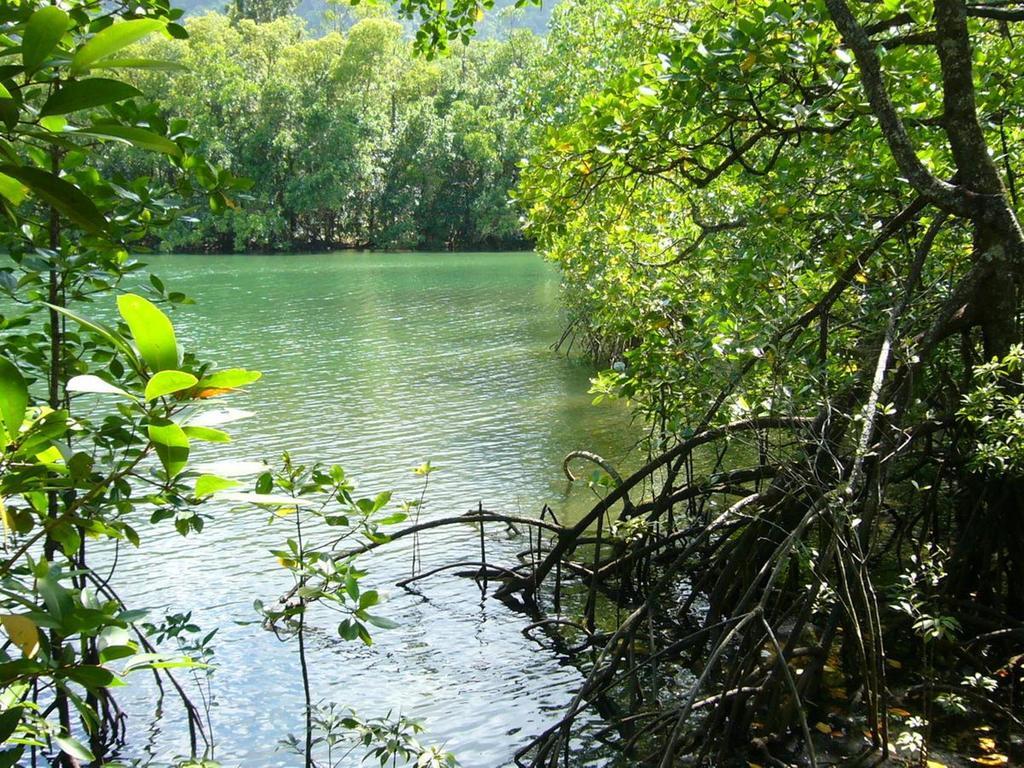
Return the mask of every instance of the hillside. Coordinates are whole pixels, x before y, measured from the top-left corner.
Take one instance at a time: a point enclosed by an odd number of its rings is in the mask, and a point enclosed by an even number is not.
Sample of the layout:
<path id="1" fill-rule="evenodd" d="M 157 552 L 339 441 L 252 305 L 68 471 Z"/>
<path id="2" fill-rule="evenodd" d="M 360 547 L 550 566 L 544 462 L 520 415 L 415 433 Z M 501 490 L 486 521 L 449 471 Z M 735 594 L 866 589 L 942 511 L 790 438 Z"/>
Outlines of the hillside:
<path id="1" fill-rule="evenodd" d="M 512 29 L 527 28 L 539 34 L 546 32 L 551 12 L 556 3 L 545 3 L 543 7 L 532 6 L 516 9 L 514 0 L 496 0 L 494 9 L 488 12 L 479 29 L 479 35 L 484 38 L 503 37 Z M 308 22 L 311 32 L 320 33 L 335 29 L 346 29 L 363 15 L 346 3 L 339 3 L 328 0 L 300 0 L 294 12 Z M 182 0 L 175 5 L 185 9 L 189 16 L 209 11 L 224 11 L 230 0 Z M 413 29 L 413 22 L 404 22 L 408 29 Z"/>

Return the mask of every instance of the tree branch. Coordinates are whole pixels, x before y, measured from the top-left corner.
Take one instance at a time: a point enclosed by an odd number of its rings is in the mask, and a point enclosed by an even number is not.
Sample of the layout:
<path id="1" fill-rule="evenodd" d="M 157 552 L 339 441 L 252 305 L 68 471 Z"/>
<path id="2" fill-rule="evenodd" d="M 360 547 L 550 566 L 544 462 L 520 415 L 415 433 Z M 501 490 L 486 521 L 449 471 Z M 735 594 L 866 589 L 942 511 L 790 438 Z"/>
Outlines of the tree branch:
<path id="1" fill-rule="evenodd" d="M 968 192 L 959 187 L 940 180 L 931 174 L 918 156 L 904 125 L 885 87 L 880 60 L 874 44 L 863 27 L 857 22 L 845 0 L 825 0 L 828 9 L 844 41 L 853 52 L 860 70 L 860 79 L 870 105 L 899 169 L 918 193 L 934 204 L 952 213 L 969 217 L 979 207 Z"/>

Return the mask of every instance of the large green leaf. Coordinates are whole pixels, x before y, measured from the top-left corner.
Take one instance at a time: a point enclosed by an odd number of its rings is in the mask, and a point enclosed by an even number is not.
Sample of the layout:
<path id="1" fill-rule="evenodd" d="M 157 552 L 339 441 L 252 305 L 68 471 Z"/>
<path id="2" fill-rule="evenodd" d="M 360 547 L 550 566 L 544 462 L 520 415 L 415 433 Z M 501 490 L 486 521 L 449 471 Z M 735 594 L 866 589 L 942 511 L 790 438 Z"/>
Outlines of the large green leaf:
<path id="1" fill-rule="evenodd" d="M 70 26 L 70 20 L 68 14 L 56 6 L 46 6 L 34 12 L 29 19 L 22 40 L 22 61 L 27 72 L 34 72 L 53 51 Z"/>
<path id="2" fill-rule="evenodd" d="M 153 423 L 148 428 L 148 435 L 154 446 L 158 456 L 169 477 L 173 478 L 179 474 L 187 464 L 190 448 L 189 439 L 180 426 L 168 420 L 162 420 Z"/>
<path id="3" fill-rule="evenodd" d="M 148 382 L 145 389 L 145 400 L 150 401 L 163 396 L 191 388 L 197 383 L 197 378 L 189 373 L 177 370 L 163 370 L 156 373 Z"/>
<path id="4" fill-rule="evenodd" d="M 93 203 L 79 188 L 51 173 L 35 168 L 7 164 L 0 166 L 0 172 L 21 182 L 29 188 L 33 195 L 52 206 L 63 215 L 89 232 L 100 234 L 106 230 L 107 221 Z"/>
<path id="5" fill-rule="evenodd" d="M 26 383 L 19 370 L 8 360 L 0 357 L 0 410 L 6 430 L 12 440 L 16 439 L 23 421 L 28 402 L 28 391 Z"/>
<path id="6" fill-rule="evenodd" d="M 397 622 L 385 617 L 372 615 L 368 615 L 367 620 L 369 623 L 383 629 L 393 629 L 400 626 Z"/>
<path id="7" fill-rule="evenodd" d="M 37 590 L 42 597 L 48 613 L 57 623 L 55 628 L 65 627 L 67 622 L 71 619 L 75 609 L 74 600 L 71 593 L 60 583 L 59 574 L 59 567 L 50 568 L 42 575 L 37 574 Z"/>
<path id="8" fill-rule="evenodd" d="M 143 360 L 152 371 L 177 369 L 179 358 L 176 338 L 173 326 L 168 318 L 160 309 L 143 297 L 133 294 L 123 294 L 117 301 L 119 312 L 128 325 Z"/>
<path id="9" fill-rule="evenodd" d="M 65 386 L 67 392 L 74 393 L 115 394 L 128 397 L 133 397 L 130 393 L 108 382 L 97 376 L 88 374 L 72 377 Z"/>
<path id="10" fill-rule="evenodd" d="M 20 723 L 22 714 L 24 714 L 24 709 L 21 707 L 14 707 L 4 711 L 0 716 L 0 743 L 6 742 L 17 728 Z"/>
<path id="11" fill-rule="evenodd" d="M 62 737 L 58 736 L 53 739 L 62 752 L 75 758 L 80 761 L 92 762 L 95 758 L 90 750 L 77 740 L 71 737 Z"/>
<path id="12" fill-rule="evenodd" d="M 16 127 L 20 118 L 20 110 L 19 105 L 15 100 L 7 98 L 0 98 L 0 120 L 9 130 L 13 131 Z M 5 153 L 9 158 L 11 153 Z"/>
<path id="13" fill-rule="evenodd" d="M 4 174 L 0 174 L 0 196 L 2 196 L 15 205 L 19 205 L 24 200 L 28 191 L 25 185 L 13 178 Z"/>
<path id="14" fill-rule="evenodd" d="M 200 380 L 199 386 L 203 388 L 222 389 L 234 389 L 254 382 L 260 379 L 262 375 L 260 372 L 241 369 L 229 369 L 209 374 Z"/>
<path id="15" fill-rule="evenodd" d="M 90 78 L 82 80 L 75 80 L 65 83 L 61 89 L 53 93 L 43 106 L 40 113 L 42 116 L 67 114 L 76 111 L 100 106 L 142 95 L 138 89 L 124 82 L 107 78 Z"/>
<path id="16" fill-rule="evenodd" d="M 103 338 L 127 357 L 133 368 L 138 370 L 141 366 L 135 353 L 128 341 L 113 329 L 101 323 L 89 320 L 64 307 L 43 302 L 49 308 L 71 319 L 87 330 Z"/>
<path id="17" fill-rule="evenodd" d="M 197 497 L 204 497 L 240 485 L 240 482 L 210 474 L 204 474 L 196 479 L 194 492 Z"/>
<path id="18" fill-rule="evenodd" d="M 209 427 L 184 425 L 183 429 L 190 439 L 196 439 L 211 442 L 224 443 L 231 442 L 231 438 L 229 434 L 221 430 Z"/>
<path id="19" fill-rule="evenodd" d="M 170 61 L 132 57 L 123 58 L 107 58 L 92 65 L 91 69 L 139 69 L 178 72 L 188 71 L 187 67 L 179 63 Z"/>
<path id="20" fill-rule="evenodd" d="M 268 494 L 245 492 L 224 492 L 217 495 L 216 499 L 221 500 L 265 506 L 309 506 L 314 503 L 307 499 L 297 498 L 281 494 Z"/>
<path id="21" fill-rule="evenodd" d="M 178 156 L 182 153 L 180 147 L 169 139 L 151 130 L 136 127 L 113 124 L 96 124 L 74 132 L 75 134 L 107 139 L 112 139 L 145 150 L 159 152 L 173 156 Z"/>
<path id="22" fill-rule="evenodd" d="M 71 70 L 74 74 L 86 71 L 95 63 L 142 39 L 151 33 L 165 27 L 165 22 L 155 19 L 133 19 L 114 24 L 102 30 L 78 50 L 72 59 Z"/>

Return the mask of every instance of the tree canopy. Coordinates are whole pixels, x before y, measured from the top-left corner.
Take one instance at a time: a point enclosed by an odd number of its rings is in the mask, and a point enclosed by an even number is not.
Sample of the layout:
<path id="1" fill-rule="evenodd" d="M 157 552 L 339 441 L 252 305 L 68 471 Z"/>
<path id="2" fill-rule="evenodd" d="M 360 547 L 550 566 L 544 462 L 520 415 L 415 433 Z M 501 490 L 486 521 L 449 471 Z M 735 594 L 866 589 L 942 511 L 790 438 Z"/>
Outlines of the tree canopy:
<path id="1" fill-rule="evenodd" d="M 349 246 L 371 247 L 484 248 L 523 246 L 518 212 L 507 200 L 528 135 L 520 100 L 526 73 L 539 56 L 540 41 L 528 32 L 517 33 L 506 42 L 484 41 L 432 62 L 414 56 L 400 24 L 387 18 L 366 18 L 347 31 L 309 39 L 299 18 L 285 16 L 265 25 L 212 13 L 187 21 L 188 40 L 155 40 L 144 43 L 138 54 L 181 64 L 182 72 L 146 72 L 133 82 L 155 100 L 170 92 L 177 94 L 168 109 L 188 119 L 205 155 L 254 183 L 250 196 L 220 216 L 217 210 L 177 223 L 161 233 L 164 249 L 236 251 Z M 128 175 L 151 171 L 152 161 L 128 150 L 111 154 L 110 170 Z"/>
<path id="2" fill-rule="evenodd" d="M 535 118 L 547 127 L 524 168 L 518 194 L 539 247 L 562 267 L 573 331 L 596 356 L 618 363 L 595 380 L 595 393 L 630 398 L 651 428 L 651 463 L 624 481 L 574 529 L 583 538 L 622 501 L 621 517 L 648 531 L 641 552 L 661 552 L 666 569 L 642 594 L 641 606 L 612 638 L 647 638 L 643 612 L 669 600 L 673 583 L 688 591 L 681 617 L 700 595 L 711 606 L 703 620 L 665 626 L 664 646 L 689 659 L 699 679 L 638 731 L 621 722 L 624 742 L 666 767 L 682 752 L 719 756 L 786 721 L 803 730 L 806 754 L 815 761 L 810 721 L 821 704 L 823 660 L 838 652 L 847 688 L 862 691 L 867 729 L 875 743 L 889 750 L 892 674 L 885 653 L 923 642 L 925 663 L 913 673 L 944 684 L 954 697 L 977 695 L 967 680 L 993 681 L 985 696 L 1010 695 L 1012 687 L 994 684 L 1018 663 L 1010 645 L 986 645 L 983 653 L 936 670 L 933 648 L 963 648 L 989 637 L 989 618 L 1015 638 L 1024 614 L 1024 537 L 1013 435 L 1019 434 L 1020 281 L 1024 244 L 1018 218 L 1021 124 L 1017 4 L 961 2 L 702 2 L 668 7 L 654 3 L 586 0 L 559 8 L 549 42 L 553 79 L 568 102 Z M 616 666 L 621 646 L 609 644 L 583 690 L 630 689 L 637 679 Z M 555 765 L 577 715 L 573 711 L 535 743 L 534 765 Z M 592 566 L 626 592 L 642 571 L 628 555 L 612 555 Z M 520 588 L 527 593 L 576 547 L 562 538 Z M 798 664 L 798 642 L 813 649 L 795 682 L 784 665 L 763 666 L 763 647 Z M 708 443 L 718 446 L 711 476 L 696 474 L 694 452 Z M 900 745 L 924 760 L 919 734 L 912 725 L 900 733 Z M 439 12 L 435 29 L 457 34 L 460 18 Z M 631 499 L 647 482 L 655 487 L 653 502 Z M 803 706 L 780 714 L 780 698 L 798 698 Z"/>

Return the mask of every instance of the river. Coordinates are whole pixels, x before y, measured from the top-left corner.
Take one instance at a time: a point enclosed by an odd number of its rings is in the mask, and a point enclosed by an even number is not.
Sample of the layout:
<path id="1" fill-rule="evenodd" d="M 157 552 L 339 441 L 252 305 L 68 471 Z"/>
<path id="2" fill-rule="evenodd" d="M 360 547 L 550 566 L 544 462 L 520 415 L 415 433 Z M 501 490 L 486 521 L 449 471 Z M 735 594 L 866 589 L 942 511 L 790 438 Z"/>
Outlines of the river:
<path id="1" fill-rule="evenodd" d="M 431 478 L 423 517 L 463 513 L 482 501 L 488 509 L 533 515 L 547 502 L 564 518 L 578 514 L 592 499 L 591 490 L 569 485 L 561 474 L 562 455 L 584 447 L 621 462 L 638 436 L 621 404 L 592 405 L 587 389 L 592 368 L 550 350 L 561 330 L 557 273 L 536 254 L 347 254 L 153 257 L 147 260 L 171 290 L 182 290 L 198 302 L 173 313 L 180 340 L 220 366 L 261 369 L 265 378 L 229 404 L 252 412 L 252 417 L 229 426 L 234 443 L 203 448 L 194 460 L 271 459 L 287 449 L 298 459 L 341 463 L 366 495 L 393 488 L 396 499 L 416 497 L 420 482 L 411 469 L 427 460 L 441 468 Z M 581 678 L 578 672 L 520 634 L 528 620 L 481 594 L 472 581 L 445 574 L 419 584 L 416 594 L 390 586 L 409 571 L 409 543 L 406 539 L 365 560 L 368 581 L 390 594 L 378 612 L 400 623 L 397 629 L 375 631 L 373 647 L 339 640 L 334 631 L 335 614 L 312 614 L 311 660 L 313 699 L 356 708 L 363 716 L 403 713 L 426 721 L 425 742 L 446 744 L 467 768 L 493 768 L 509 764 L 515 749 L 555 720 Z M 151 618 L 188 610 L 203 628 L 221 627 L 216 637 L 213 720 L 217 759 L 227 766 L 296 766 L 301 759 L 276 748 L 289 731 L 301 736 L 302 696 L 296 648 L 254 625 L 253 600 L 273 601 L 291 582 L 269 553 L 289 532 L 281 526 L 267 526 L 267 513 L 216 508 L 202 535 L 182 538 L 169 525 L 142 526 L 143 548 L 121 553 L 116 582 L 133 605 L 151 608 Z M 144 672 L 121 697 L 130 713 L 128 758 L 164 761 L 187 751 L 186 730 L 171 697 L 157 715 L 154 690 Z M 476 529 L 466 526 L 422 537 L 423 568 L 475 556 L 479 546 Z M 492 556 L 509 558 L 527 545 L 495 529 L 487 535 Z M 346 764 L 359 765 L 358 751 Z"/>

